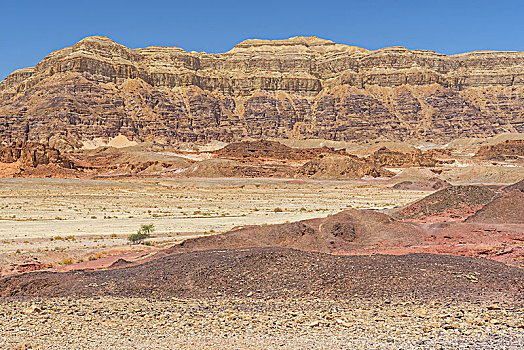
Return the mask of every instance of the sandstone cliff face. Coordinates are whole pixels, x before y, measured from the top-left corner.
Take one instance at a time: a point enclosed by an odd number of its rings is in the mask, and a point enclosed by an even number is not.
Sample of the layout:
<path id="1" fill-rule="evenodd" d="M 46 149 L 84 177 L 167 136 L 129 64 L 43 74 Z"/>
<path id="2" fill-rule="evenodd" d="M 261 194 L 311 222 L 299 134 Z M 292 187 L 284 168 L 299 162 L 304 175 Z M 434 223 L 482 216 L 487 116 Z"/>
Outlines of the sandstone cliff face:
<path id="1" fill-rule="evenodd" d="M 524 132 L 524 52 L 475 52 L 448 56 L 429 51 L 409 50 L 399 47 L 371 51 L 316 38 L 297 37 L 286 40 L 246 40 L 224 54 L 187 52 L 178 48 L 152 47 L 141 49 L 129 49 L 104 37 L 89 37 L 70 47 L 52 53 L 33 68 L 16 71 L 0 83 L 0 142 L 23 140 L 50 142 L 53 137 L 76 142 L 97 137 L 113 137 L 122 133 L 130 139 L 163 143 L 182 141 L 218 140 L 229 141 L 250 137 L 319 138 L 350 141 L 379 137 L 394 140 L 425 139 L 446 141 L 456 137 L 487 136 L 502 132 Z"/>

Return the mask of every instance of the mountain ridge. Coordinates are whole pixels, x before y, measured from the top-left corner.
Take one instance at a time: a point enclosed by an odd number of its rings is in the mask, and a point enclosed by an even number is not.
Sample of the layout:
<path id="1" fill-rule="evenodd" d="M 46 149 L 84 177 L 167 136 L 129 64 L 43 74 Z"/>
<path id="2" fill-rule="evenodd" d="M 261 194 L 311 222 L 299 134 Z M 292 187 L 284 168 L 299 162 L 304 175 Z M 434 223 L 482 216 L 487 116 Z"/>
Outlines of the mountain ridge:
<path id="1" fill-rule="evenodd" d="M 34 67 L 17 70 L 0 82 L 0 142 L 8 143 L 20 139 L 48 143 L 52 137 L 70 139 L 72 143 L 97 137 L 113 137 L 121 133 L 132 140 L 165 143 L 212 140 L 229 141 L 250 138 L 322 138 L 330 140 L 361 141 L 372 139 L 448 141 L 457 137 L 490 136 L 503 132 L 524 132 L 524 51 L 480 51 L 451 55 L 446 55 L 427 50 L 411 50 L 401 47 L 385 48 L 373 51 L 314 37 L 297 37 L 281 40 L 247 39 L 224 53 L 188 52 L 180 48 L 152 46 L 144 48 L 130 49 L 104 36 L 86 37 L 74 45 L 51 53 Z"/>

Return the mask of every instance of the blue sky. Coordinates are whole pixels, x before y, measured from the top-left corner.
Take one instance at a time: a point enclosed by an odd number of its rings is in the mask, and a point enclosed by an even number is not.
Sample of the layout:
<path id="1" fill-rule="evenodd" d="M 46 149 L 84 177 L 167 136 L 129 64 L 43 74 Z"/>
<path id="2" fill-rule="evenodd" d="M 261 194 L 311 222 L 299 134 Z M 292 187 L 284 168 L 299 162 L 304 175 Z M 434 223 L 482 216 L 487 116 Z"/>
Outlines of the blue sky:
<path id="1" fill-rule="evenodd" d="M 218 0 L 210 1 L 104 0 L 13 0 L 0 0 L 0 80 L 16 69 L 34 65 L 52 51 L 69 46 L 89 35 L 104 35 L 131 48 L 155 45 L 182 47 L 187 50 L 213 52 L 224 52 L 246 38 L 266 38 L 279 39 L 299 35 L 314 35 L 338 42 L 371 49 L 399 45 L 414 49 L 428 49 L 449 54 L 477 50 L 524 50 L 524 0 L 410 0 L 287 1 L 283 0 L 239 1 Z"/>

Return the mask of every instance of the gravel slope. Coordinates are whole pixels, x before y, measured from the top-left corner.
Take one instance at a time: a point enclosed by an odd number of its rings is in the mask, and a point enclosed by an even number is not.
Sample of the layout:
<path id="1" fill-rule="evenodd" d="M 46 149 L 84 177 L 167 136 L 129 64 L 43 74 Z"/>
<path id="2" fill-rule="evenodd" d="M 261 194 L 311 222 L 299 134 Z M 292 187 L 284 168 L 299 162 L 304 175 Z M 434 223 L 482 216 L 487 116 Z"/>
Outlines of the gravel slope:
<path id="1" fill-rule="evenodd" d="M 73 271 L 64 273 L 46 272 L 31 273 L 0 279 L 0 297 L 23 296 L 41 296 L 45 297 L 68 296 L 88 297 L 110 295 L 122 296 L 202 298 L 220 295 L 239 296 L 250 294 L 257 298 L 272 298 L 310 296 L 332 299 L 348 299 L 357 295 L 364 298 L 409 300 L 450 299 L 475 301 L 495 299 L 518 303 L 524 301 L 524 270 L 488 260 L 462 257 L 429 254 L 354 256 L 338 256 L 280 248 L 250 248 L 252 249 L 202 251 L 169 255 L 140 265 L 104 271 Z"/>
<path id="2" fill-rule="evenodd" d="M 0 279 L 0 349 L 6 349 L 329 349 L 520 349 L 524 347 L 524 270 L 481 259 L 428 254 L 356 256 L 338 256 L 279 248 L 257 248 L 236 250 L 209 251 L 175 254 L 140 265 L 104 271 L 74 271 L 65 273 L 37 272 Z"/>

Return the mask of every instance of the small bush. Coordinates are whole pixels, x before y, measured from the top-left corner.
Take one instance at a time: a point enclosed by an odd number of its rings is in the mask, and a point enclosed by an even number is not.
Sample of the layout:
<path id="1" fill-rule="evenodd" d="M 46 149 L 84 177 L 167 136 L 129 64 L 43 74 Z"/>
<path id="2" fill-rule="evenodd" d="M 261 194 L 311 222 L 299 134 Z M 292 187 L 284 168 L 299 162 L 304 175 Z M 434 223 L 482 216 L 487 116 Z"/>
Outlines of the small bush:
<path id="1" fill-rule="evenodd" d="M 274 208 L 274 210 L 275 213 L 279 212 L 283 212 L 282 208 L 278 207 Z"/>
<path id="2" fill-rule="evenodd" d="M 99 259 L 103 257 L 103 253 L 102 255 L 103 251 L 102 253 L 97 253 L 97 254 L 93 256 L 89 256 L 88 259 L 90 261 L 98 260 Z"/>
<path id="3" fill-rule="evenodd" d="M 62 259 L 59 263 L 61 265 L 69 265 L 73 264 L 73 259 L 71 258 L 66 258 Z"/>
<path id="4" fill-rule="evenodd" d="M 133 244 L 141 244 L 143 243 L 145 239 L 150 238 L 152 233 L 154 232 L 154 227 L 153 223 L 148 225 L 142 225 L 136 234 L 133 234 L 128 237 L 128 240 Z"/>

